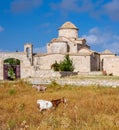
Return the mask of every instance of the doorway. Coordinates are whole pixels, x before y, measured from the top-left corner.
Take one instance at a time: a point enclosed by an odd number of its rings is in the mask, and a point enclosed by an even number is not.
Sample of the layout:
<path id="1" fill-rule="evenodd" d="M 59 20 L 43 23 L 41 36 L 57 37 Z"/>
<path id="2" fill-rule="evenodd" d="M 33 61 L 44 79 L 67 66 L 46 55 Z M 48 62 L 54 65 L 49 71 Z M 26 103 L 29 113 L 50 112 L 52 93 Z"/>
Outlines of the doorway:
<path id="1" fill-rule="evenodd" d="M 5 60 L 4 61 L 3 68 L 4 76 L 4 80 L 13 80 L 21 78 L 20 77 L 20 60 L 13 58 L 9 58 Z"/>

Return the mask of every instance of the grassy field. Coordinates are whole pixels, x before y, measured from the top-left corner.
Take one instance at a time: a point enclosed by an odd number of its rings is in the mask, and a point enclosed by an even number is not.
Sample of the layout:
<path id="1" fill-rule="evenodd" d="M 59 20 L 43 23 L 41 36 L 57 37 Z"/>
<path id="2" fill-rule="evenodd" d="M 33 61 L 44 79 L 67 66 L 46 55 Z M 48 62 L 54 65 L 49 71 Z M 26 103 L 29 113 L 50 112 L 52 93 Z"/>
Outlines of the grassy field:
<path id="1" fill-rule="evenodd" d="M 8 82 L 0 83 L 0 130 L 119 130 L 119 88 L 99 87 L 90 86 L 88 87 L 77 87 L 65 85 L 66 86 L 61 86 L 53 82 L 49 85 L 46 87 L 48 87 L 46 92 L 45 93 L 41 92 L 37 92 L 34 88 L 31 87 L 31 85 L 22 81 L 17 81 L 19 82 Z M 49 110 L 44 112 L 44 114 L 41 114 L 38 109 L 36 103 L 37 99 L 44 99 L 48 100 L 57 99 L 64 96 L 67 100 L 67 104 L 60 104 L 56 110 Z"/>

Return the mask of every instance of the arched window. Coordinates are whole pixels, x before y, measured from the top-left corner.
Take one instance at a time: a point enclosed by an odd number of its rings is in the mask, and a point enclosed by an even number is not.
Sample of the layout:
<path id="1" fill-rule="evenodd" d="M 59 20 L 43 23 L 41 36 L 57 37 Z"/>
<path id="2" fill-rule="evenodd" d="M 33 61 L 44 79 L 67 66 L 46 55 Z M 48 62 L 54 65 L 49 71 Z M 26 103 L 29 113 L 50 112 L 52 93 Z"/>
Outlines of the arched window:
<path id="1" fill-rule="evenodd" d="M 28 47 L 26 49 L 28 59 L 30 56 L 30 48 Z"/>

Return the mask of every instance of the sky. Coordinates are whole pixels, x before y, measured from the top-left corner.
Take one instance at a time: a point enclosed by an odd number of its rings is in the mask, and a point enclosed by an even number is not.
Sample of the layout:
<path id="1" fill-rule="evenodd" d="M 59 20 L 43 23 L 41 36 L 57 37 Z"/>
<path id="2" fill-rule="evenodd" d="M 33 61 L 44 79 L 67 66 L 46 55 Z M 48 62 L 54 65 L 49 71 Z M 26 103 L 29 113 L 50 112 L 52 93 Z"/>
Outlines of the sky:
<path id="1" fill-rule="evenodd" d="M 88 44 L 93 51 L 101 52 L 107 49 L 119 55 L 119 0 L 0 0 L 0 51 L 6 51 L 10 52 L 15 51 L 24 51 L 24 43 L 32 43 L 34 47 L 34 52 L 45 52 L 47 43 L 51 41 L 53 37 L 54 38 L 58 38 L 58 28 L 62 26 L 65 22 L 69 21 L 76 25 L 79 29 L 79 37 L 85 38 Z"/>

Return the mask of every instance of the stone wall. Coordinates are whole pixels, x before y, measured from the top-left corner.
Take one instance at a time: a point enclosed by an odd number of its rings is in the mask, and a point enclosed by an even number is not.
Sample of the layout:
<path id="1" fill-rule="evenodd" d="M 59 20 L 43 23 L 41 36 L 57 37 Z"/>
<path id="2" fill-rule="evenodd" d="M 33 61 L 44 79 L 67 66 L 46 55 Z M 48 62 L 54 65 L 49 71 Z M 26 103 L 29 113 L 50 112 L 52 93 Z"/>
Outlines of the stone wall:
<path id="1" fill-rule="evenodd" d="M 39 56 L 34 56 L 34 63 L 32 67 L 30 63 L 30 62 L 26 55 L 27 54 L 23 52 L 5 53 L 7 52 L 3 53 L 1 51 L 0 56 L 0 79 L 3 80 L 3 64 L 5 59 L 11 58 L 15 58 L 19 60 L 20 60 L 20 64 L 21 74 L 20 72 L 21 78 L 32 77 L 36 75 L 39 76 L 43 74 L 44 73 L 44 75 L 49 75 L 51 76 L 56 75 L 56 74 L 44 72 L 43 71 L 47 71 L 51 70 L 51 65 L 55 63 L 56 60 L 59 64 L 59 62 L 64 60 L 65 54 L 46 54 Z M 74 69 L 75 67 L 74 72 L 83 73 L 88 73 L 92 71 L 92 70 L 95 71 L 99 69 L 99 55 L 97 54 L 91 55 L 87 53 L 87 54 L 82 53 L 84 54 L 70 54 L 70 59 L 73 61 Z M 118 69 L 119 70 L 118 66 L 119 62 L 119 57 L 117 58 L 118 57 L 113 58 L 115 57 L 110 58 L 112 57 L 108 58 L 104 58 L 104 70 L 106 70 L 108 74 L 113 73 L 115 75 L 119 75 Z M 92 59 L 93 57 L 93 61 Z M 91 69 L 92 68 L 94 69 Z"/>
<path id="2" fill-rule="evenodd" d="M 55 63 L 56 60 L 58 63 L 63 60 L 65 55 L 63 54 L 47 54 L 39 57 L 35 57 L 35 59 L 33 60 L 37 61 L 36 65 L 35 63 L 34 66 L 38 66 L 40 70 L 51 70 L 51 65 Z"/>
<path id="3" fill-rule="evenodd" d="M 70 38 L 77 38 L 78 37 L 78 33 L 77 29 L 60 29 L 59 32 L 58 36 L 59 34 L 59 38 L 61 36 L 62 38 L 62 36 Z"/>
<path id="4" fill-rule="evenodd" d="M 70 56 L 73 62 L 74 68 L 75 68 L 74 71 L 77 72 L 90 72 L 90 55 L 84 55 L 86 56 L 78 55 L 72 55 Z"/>
<path id="5" fill-rule="evenodd" d="M 100 70 L 103 70 L 103 62 L 104 58 L 109 57 L 113 57 L 111 58 L 115 57 L 115 54 L 100 54 Z"/>
<path id="6" fill-rule="evenodd" d="M 35 78 L 33 79 L 38 78 L 58 78 L 62 77 L 69 76 L 77 75 L 79 73 L 75 72 L 72 72 L 68 71 L 70 72 L 62 71 L 60 72 L 52 70 L 37 70 L 39 71 L 34 71 L 34 73 L 31 78 Z"/>
<path id="7" fill-rule="evenodd" d="M 103 61 L 103 70 L 105 70 L 109 76 L 110 73 L 111 74 L 117 76 L 119 76 L 119 56 L 115 56 L 117 57 L 105 57 Z"/>
<path id="8" fill-rule="evenodd" d="M 64 60 L 65 54 L 49 54 L 42 56 L 38 57 L 37 56 L 34 60 L 36 64 L 33 65 L 36 66 L 40 69 L 38 70 L 51 70 L 51 65 L 55 63 L 56 60 L 58 63 L 59 63 Z M 84 55 L 86 56 L 78 55 L 70 54 L 70 58 L 73 62 L 74 68 L 74 72 L 90 72 L 90 55 Z"/>
<path id="9" fill-rule="evenodd" d="M 54 42 L 52 43 L 47 45 L 47 49 L 48 53 L 67 53 L 67 43 L 65 42 Z"/>
<path id="10" fill-rule="evenodd" d="M 77 77 L 72 77 L 68 76 L 70 77 L 60 78 L 30 78 L 26 80 L 32 84 L 52 84 L 53 81 L 54 83 L 54 81 L 59 84 L 62 85 L 67 85 L 82 86 L 93 86 L 104 87 L 102 86 L 106 87 L 110 87 L 114 88 L 119 87 L 119 80 L 115 79 L 108 77 L 110 78 L 106 77 L 108 78 L 103 77 L 103 76 L 99 78 L 99 79 L 92 76 L 86 77 L 88 76 L 80 77 L 80 76 L 76 78 Z"/>
<path id="11" fill-rule="evenodd" d="M 4 60 L 11 58 L 14 58 L 20 60 L 20 74 L 21 78 L 25 78 L 31 76 L 33 72 L 34 71 L 33 66 L 31 66 L 30 62 L 26 55 L 26 53 L 20 52 L 0 52 L 0 80 L 3 80 L 4 76 L 3 78 L 3 72 L 4 74 L 3 69 Z"/>

